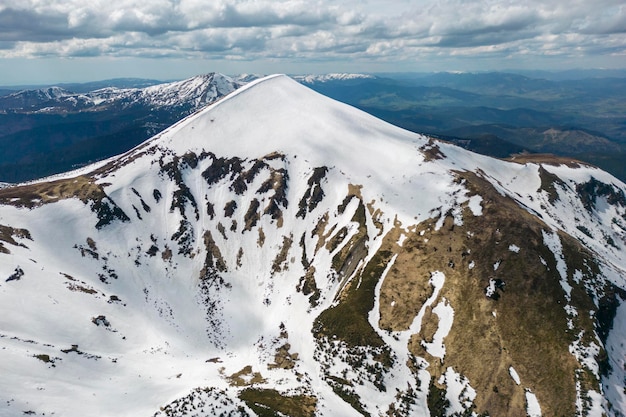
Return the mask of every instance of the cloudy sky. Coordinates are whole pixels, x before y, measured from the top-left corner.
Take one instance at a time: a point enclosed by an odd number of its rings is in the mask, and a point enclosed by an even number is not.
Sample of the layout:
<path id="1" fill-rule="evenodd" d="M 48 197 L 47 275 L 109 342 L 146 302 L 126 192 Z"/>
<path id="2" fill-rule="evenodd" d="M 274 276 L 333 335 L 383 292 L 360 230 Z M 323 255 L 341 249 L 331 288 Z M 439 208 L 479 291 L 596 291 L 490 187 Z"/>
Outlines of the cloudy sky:
<path id="1" fill-rule="evenodd" d="M 45 82 L 85 81 L 128 76 L 164 79 L 175 79 L 213 71 L 228 73 L 302 73 L 424 71 L 467 71 L 512 69 L 626 68 L 626 3 L 622 0 L 384 0 L 140 0 L 1 0 L 0 5 L 0 85 Z"/>

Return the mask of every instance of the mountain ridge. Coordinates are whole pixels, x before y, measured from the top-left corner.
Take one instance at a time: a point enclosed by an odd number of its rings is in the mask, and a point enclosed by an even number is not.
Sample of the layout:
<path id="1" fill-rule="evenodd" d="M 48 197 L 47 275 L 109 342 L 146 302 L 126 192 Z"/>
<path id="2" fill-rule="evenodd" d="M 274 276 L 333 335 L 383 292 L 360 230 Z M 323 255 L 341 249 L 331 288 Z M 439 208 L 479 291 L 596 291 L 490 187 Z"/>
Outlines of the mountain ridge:
<path id="1" fill-rule="evenodd" d="M 31 94 L 40 95 L 35 91 L 25 91 L 0 98 L 0 118 L 7 128 L 0 133 L 0 145 L 5 151 L 0 156 L 0 164 L 4 181 L 18 182 L 61 172 L 121 153 L 137 145 L 185 116 L 233 91 L 242 83 L 215 72 L 181 81 L 142 88 L 106 88 L 86 93 L 68 93 L 57 99 L 28 101 Z"/>
<path id="2" fill-rule="evenodd" d="M 0 190 L 0 345 L 7 378 L 0 378 L 0 413 L 85 415 L 279 415 L 519 415 L 535 413 L 537 404 L 544 415 L 620 415 L 626 408 L 619 381 L 624 378 L 623 308 L 626 232 L 626 186 L 609 174 L 587 165 L 517 163 L 495 160 L 396 127 L 311 91 L 285 76 L 273 76 L 252 83 L 197 112 L 122 155 L 79 172 Z M 67 404 L 66 393 L 71 389 L 77 400 Z"/>
<path id="3" fill-rule="evenodd" d="M 203 104 L 207 104 L 213 101 L 218 97 L 231 92 L 241 84 L 229 77 L 216 73 L 208 73 L 183 80 L 137 88 L 129 88 L 107 87 L 84 93 L 74 93 L 60 87 L 50 87 L 33 90 L 22 90 L 0 98 L 0 110 L 35 112 L 57 112 L 82 111 L 104 105 L 112 105 L 131 106 L 142 102 L 147 105 L 160 106 L 180 106 L 191 105 L 197 108 Z M 33 94 L 36 98 L 31 101 Z"/>

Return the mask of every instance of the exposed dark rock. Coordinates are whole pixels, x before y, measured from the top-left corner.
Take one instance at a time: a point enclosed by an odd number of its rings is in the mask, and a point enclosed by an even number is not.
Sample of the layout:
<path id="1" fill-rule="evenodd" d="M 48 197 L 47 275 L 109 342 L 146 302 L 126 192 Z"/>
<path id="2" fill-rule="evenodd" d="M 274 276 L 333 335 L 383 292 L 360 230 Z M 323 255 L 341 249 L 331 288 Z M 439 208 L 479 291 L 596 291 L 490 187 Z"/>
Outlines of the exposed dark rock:
<path id="1" fill-rule="evenodd" d="M 93 201 L 91 208 L 96 214 L 99 220 L 96 224 L 96 229 L 101 229 L 116 220 L 129 223 L 130 219 L 119 206 L 117 206 L 113 200 L 108 197 L 105 197 L 100 200 Z"/>
<path id="2" fill-rule="evenodd" d="M 233 214 L 237 207 L 237 203 L 233 200 L 232 200 L 227 203 L 226 204 L 224 208 L 224 213 L 226 217 L 232 217 Z"/>
<path id="3" fill-rule="evenodd" d="M 206 180 L 209 185 L 215 184 L 229 176 L 232 178 L 237 174 L 241 173 L 243 169 L 240 158 L 225 159 L 227 158 L 217 158 L 212 155 L 213 162 L 206 170 L 202 172 L 202 177 Z"/>
<path id="4" fill-rule="evenodd" d="M 13 274 L 6 279 L 6 282 L 15 281 L 19 280 L 24 276 L 24 272 L 21 267 L 17 266 L 15 269 Z"/>
<path id="5" fill-rule="evenodd" d="M 592 177 L 588 182 L 576 185 L 576 190 L 584 206 L 589 211 L 596 209 L 596 202 L 598 197 L 606 197 L 608 203 L 612 205 L 618 205 L 622 207 L 626 207 L 626 197 L 623 191 L 612 184 L 606 184 L 599 181 Z"/>
<path id="6" fill-rule="evenodd" d="M 248 231 L 252 229 L 257 223 L 260 218 L 260 215 L 258 211 L 260 203 L 257 199 L 253 199 L 250 203 L 250 205 L 244 217 L 245 224 L 244 231 Z"/>
<path id="7" fill-rule="evenodd" d="M 110 322 L 106 319 L 106 316 L 102 315 L 100 315 L 96 317 L 93 317 L 91 321 L 97 326 L 111 327 L 110 326 Z"/>
<path id="8" fill-rule="evenodd" d="M 307 212 L 313 211 L 324 197 L 324 193 L 321 184 L 322 181 L 325 177 L 328 171 L 328 167 L 316 167 L 308 181 L 308 188 L 299 203 L 299 210 L 296 215 L 296 217 L 304 218 Z"/>

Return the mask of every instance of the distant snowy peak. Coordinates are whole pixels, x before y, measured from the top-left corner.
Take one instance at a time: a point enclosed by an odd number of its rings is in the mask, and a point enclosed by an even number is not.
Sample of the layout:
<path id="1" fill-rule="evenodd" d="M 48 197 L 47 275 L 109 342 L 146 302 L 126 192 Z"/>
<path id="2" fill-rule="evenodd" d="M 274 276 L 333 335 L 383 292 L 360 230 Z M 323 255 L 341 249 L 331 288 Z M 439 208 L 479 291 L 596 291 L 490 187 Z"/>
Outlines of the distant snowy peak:
<path id="1" fill-rule="evenodd" d="M 72 94 L 71 92 L 60 87 L 50 87 L 46 88 L 35 90 L 35 93 L 39 98 L 52 100 L 53 99 L 61 98 Z"/>
<path id="2" fill-rule="evenodd" d="M 364 79 L 373 79 L 377 77 L 368 74 L 348 73 L 328 73 L 330 74 L 312 75 L 299 75 L 292 77 L 298 81 L 307 84 L 322 83 L 334 81 L 361 80 Z"/>
<path id="3" fill-rule="evenodd" d="M 3 97 L 0 100 L 2 104 L 0 107 L 25 108 L 50 103 L 51 101 L 60 100 L 72 95 L 74 93 L 59 87 L 49 87 L 33 90 L 24 90 L 13 93 Z"/>
<path id="4" fill-rule="evenodd" d="M 153 85 L 142 88 L 129 88 L 107 87 L 84 93 L 75 93 L 59 87 L 50 87 L 41 89 L 20 91 L 0 98 L 0 111 L 12 111 L 36 113 L 60 113 L 104 110 L 111 108 L 128 108 L 134 106 L 154 106 L 158 108 L 184 108 L 187 112 L 183 116 L 217 100 L 229 94 L 242 86 L 264 77 L 257 74 L 243 74 L 231 77 L 218 73 L 209 73 L 178 81 Z M 337 81 L 347 82 L 376 78 L 369 74 L 331 73 L 320 75 L 302 75 L 293 77 L 296 81 L 307 85 Z"/>
<path id="5" fill-rule="evenodd" d="M 244 73 L 242 74 L 237 75 L 230 77 L 234 80 L 241 83 L 245 84 L 261 78 L 263 78 L 267 75 L 255 74 L 250 74 Z"/>
<path id="6" fill-rule="evenodd" d="M 220 73 L 210 73 L 179 81 L 155 85 L 139 89 L 126 89 L 108 88 L 95 91 L 85 95 L 96 105 L 104 103 L 112 104 L 122 102 L 126 105 L 140 104 L 164 107 L 188 105 L 197 108 L 210 103 L 221 97 L 227 95 L 244 84 Z"/>
<path id="7" fill-rule="evenodd" d="M 143 88 L 124 88 L 108 87 L 85 93 L 74 93 L 58 87 L 51 87 L 43 89 L 22 91 L 0 98 L 0 109 L 18 109 L 22 111 L 47 112 L 59 112 L 93 110 L 114 106 L 127 107 L 137 105 L 142 105 L 162 107 L 177 107 L 184 106 L 195 110 L 228 94 L 245 84 L 219 73 L 210 73 L 179 81 L 155 85 Z"/>
<path id="8" fill-rule="evenodd" d="M 218 98 L 227 95 L 244 84 L 222 74 L 216 73 L 211 73 L 193 77 L 185 80 L 164 84 L 147 87 L 141 90 L 141 98 L 146 101 L 159 105 L 166 106 L 178 105 L 182 103 L 191 103 L 196 106 L 199 106 L 213 102 Z"/>
<path id="9" fill-rule="evenodd" d="M 42 88 L 33 90 L 22 90 L 15 93 L 8 95 L 11 97 L 29 97 L 47 100 L 54 99 L 67 96 L 72 94 L 71 92 L 60 87 L 53 86 L 53 87 Z"/>

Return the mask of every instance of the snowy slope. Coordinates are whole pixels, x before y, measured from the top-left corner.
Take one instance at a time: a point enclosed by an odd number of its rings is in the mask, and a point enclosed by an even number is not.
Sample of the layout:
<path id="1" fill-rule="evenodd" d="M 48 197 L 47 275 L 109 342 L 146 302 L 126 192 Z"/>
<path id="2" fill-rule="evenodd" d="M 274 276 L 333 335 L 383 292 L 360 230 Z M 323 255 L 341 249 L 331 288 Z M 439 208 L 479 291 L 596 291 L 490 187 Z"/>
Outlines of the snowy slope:
<path id="1" fill-rule="evenodd" d="M 262 415 L 262 409 L 295 416 L 424 415 L 534 414 L 618 415 L 626 413 L 623 366 L 626 204 L 624 184 L 594 167 L 550 161 L 506 162 L 485 157 L 403 130 L 313 92 L 283 75 L 253 81 L 125 154 L 82 171 L 0 191 L 0 415 L 67 415 Z M 148 87 L 141 94 L 163 103 L 194 92 L 204 82 L 199 79 L 174 88 Z"/>

